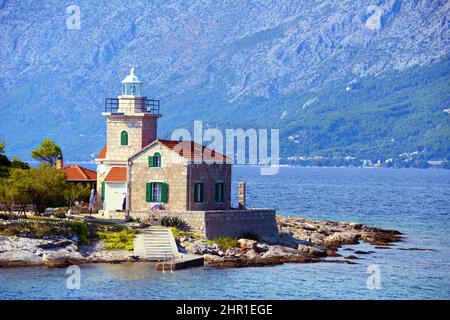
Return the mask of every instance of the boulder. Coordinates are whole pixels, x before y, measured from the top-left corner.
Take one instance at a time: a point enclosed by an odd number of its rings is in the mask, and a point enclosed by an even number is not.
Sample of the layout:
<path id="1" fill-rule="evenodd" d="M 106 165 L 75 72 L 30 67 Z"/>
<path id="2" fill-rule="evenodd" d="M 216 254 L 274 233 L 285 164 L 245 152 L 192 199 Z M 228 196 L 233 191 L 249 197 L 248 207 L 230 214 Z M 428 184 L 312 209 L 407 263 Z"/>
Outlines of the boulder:
<path id="1" fill-rule="evenodd" d="M 238 240 L 238 244 L 239 243 L 242 250 L 256 250 L 257 248 L 257 241 L 243 238 L 242 238 Z"/>
<path id="2" fill-rule="evenodd" d="M 309 246 L 301 244 L 298 245 L 298 250 L 306 254 L 319 257 L 323 257 L 327 256 L 327 250 L 321 247 L 315 246 Z"/>
<path id="3" fill-rule="evenodd" d="M 253 260 L 254 259 L 256 259 L 260 257 L 258 253 L 254 250 L 252 249 L 250 250 L 246 250 L 248 251 L 244 254 L 245 258 Z"/>
<path id="4" fill-rule="evenodd" d="M 42 259 L 40 256 L 36 255 L 31 252 L 27 250 L 22 250 L 18 250 L 8 251 L 0 253 L 0 267 L 14 267 L 33 266 L 37 266 L 42 265 Z"/>
<path id="5" fill-rule="evenodd" d="M 84 257 L 77 252 L 71 252 L 67 250 L 61 250 L 57 251 L 48 252 L 44 253 L 42 257 L 42 261 L 47 267 L 52 268 L 66 267 L 70 265 L 74 265 L 79 264 L 84 262 Z"/>
<path id="6" fill-rule="evenodd" d="M 359 244 L 358 239 L 359 237 L 357 233 L 351 232 L 336 232 L 324 238 L 324 244 L 328 246 L 339 246 L 345 244 Z"/>

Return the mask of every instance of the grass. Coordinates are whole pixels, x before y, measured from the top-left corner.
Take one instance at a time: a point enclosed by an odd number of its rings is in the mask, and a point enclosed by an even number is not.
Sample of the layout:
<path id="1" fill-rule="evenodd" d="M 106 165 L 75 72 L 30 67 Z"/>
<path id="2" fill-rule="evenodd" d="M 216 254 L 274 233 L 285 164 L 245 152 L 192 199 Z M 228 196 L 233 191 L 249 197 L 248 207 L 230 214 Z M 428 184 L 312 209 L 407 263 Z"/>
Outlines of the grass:
<path id="1" fill-rule="evenodd" d="M 111 250 L 125 250 L 132 251 L 134 248 L 134 239 L 137 232 L 133 229 L 127 229 L 116 232 L 106 231 L 96 233 L 101 241 L 102 240 L 106 245 L 106 249 Z"/>
<path id="2" fill-rule="evenodd" d="M 0 234 L 7 236 L 17 236 L 35 238 L 50 238 L 60 236 L 71 238 L 77 235 L 79 244 L 90 244 L 95 235 L 88 227 L 86 223 L 79 221 L 68 221 L 46 220 L 39 220 L 35 219 L 30 221 L 26 220 L 19 220 L 15 224 L 4 226 L 0 229 Z"/>
<path id="3" fill-rule="evenodd" d="M 106 244 L 107 249 L 112 250 L 133 250 L 136 231 L 126 226 L 102 222 L 96 223 L 77 220 L 73 221 L 62 220 L 55 218 L 44 218 L 40 217 L 24 220 L 22 219 L 13 224 L 0 226 L 0 234 L 7 236 L 16 236 L 34 238 L 53 238 L 58 236 L 62 236 L 67 238 L 78 237 L 78 245 L 88 245 L 92 243 L 92 240 L 98 239 L 103 240 Z"/>
<path id="4" fill-rule="evenodd" d="M 175 238 L 178 239 L 182 237 L 192 238 L 196 239 L 200 239 L 204 238 L 204 237 L 197 233 L 192 231 L 188 231 L 182 230 L 176 227 L 171 227 L 172 232 Z"/>
<path id="5" fill-rule="evenodd" d="M 219 237 L 209 241 L 209 245 L 215 243 L 221 248 L 225 250 L 232 248 L 240 247 L 239 246 L 238 240 L 239 239 L 230 237 L 224 236 L 226 237 Z"/>

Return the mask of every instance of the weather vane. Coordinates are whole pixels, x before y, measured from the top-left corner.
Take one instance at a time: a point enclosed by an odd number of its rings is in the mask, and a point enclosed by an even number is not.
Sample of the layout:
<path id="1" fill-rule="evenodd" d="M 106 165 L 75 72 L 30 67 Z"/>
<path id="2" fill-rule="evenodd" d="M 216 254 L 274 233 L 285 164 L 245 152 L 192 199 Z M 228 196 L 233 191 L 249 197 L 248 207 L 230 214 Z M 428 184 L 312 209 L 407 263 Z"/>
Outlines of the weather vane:
<path id="1" fill-rule="evenodd" d="M 130 71 L 131 74 L 134 74 L 135 68 L 137 68 L 137 65 L 135 64 L 130 64 L 129 67 L 131 68 Z"/>

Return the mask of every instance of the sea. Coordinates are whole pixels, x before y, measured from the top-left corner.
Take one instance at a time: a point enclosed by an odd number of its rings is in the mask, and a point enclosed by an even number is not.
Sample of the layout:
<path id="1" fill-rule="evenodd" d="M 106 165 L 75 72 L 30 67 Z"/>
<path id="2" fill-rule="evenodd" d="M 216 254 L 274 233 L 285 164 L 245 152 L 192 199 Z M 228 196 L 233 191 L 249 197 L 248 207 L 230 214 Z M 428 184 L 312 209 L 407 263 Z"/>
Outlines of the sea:
<path id="1" fill-rule="evenodd" d="M 0 299 L 240 299 L 450 299 L 450 170 L 424 169 L 281 167 L 276 175 L 261 175 L 260 167 L 234 166 L 233 171 L 233 199 L 237 199 L 237 181 L 245 181 L 247 185 L 247 207 L 274 207 L 279 215 L 305 217 L 322 220 L 351 221 L 384 228 L 400 230 L 404 235 L 403 241 L 396 244 L 389 249 L 379 249 L 367 244 L 346 246 L 354 249 L 374 252 L 360 257 L 353 265 L 336 263 L 285 264 L 272 267 L 227 269 L 200 267 L 172 272 L 157 272 L 153 263 L 100 264 L 84 265 L 77 269 L 50 269 L 43 267 L 0 269 Z M 78 282 L 73 280 L 74 275 L 79 275 Z M 342 255 L 351 254 L 340 249 Z"/>

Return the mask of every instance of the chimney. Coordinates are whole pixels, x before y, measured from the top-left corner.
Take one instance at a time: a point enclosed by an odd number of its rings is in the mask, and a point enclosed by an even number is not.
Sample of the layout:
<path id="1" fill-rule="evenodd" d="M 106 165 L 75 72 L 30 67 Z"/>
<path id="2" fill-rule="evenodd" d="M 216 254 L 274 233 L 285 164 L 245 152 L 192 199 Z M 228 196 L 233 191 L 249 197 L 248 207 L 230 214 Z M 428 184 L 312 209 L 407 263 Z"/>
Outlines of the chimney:
<path id="1" fill-rule="evenodd" d="M 240 183 L 239 181 L 238 192 L 238 205 L 240 209 L 245 208 L 246 196 L 246 183 L 241 181 Z"/>
<path id="2" fill-rule="evenodd" d="M 56 162 L 56 168 L 57 170 L 61 170 L 64 166 L 63 162 L 63 158 L 62 154 L 59 154 L 58 158 Z"/>

